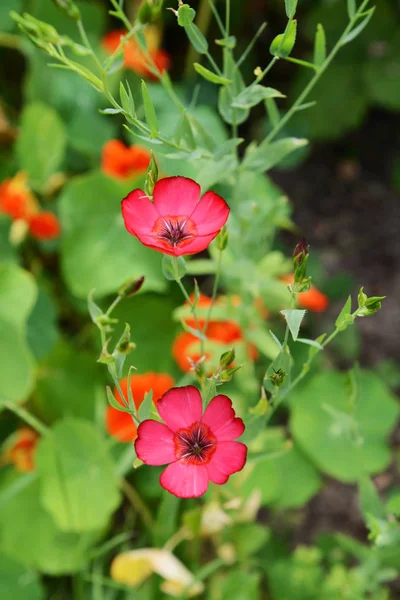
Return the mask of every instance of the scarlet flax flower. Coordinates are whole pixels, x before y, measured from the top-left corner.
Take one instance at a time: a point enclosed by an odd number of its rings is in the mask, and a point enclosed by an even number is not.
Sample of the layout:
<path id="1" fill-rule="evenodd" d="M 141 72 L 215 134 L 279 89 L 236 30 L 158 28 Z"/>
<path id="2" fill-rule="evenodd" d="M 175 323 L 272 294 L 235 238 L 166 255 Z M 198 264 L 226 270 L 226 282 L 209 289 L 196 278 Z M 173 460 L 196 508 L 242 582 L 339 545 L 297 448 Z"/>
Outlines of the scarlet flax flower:
<path id="1" fill-rule="evenodd" d="M 118 179 L 128 179 L 133 176 L 143 173 L 147 170 L 150 162 L 151 156 L 148 150 L 137 145 L 133 145 L 129 147 L 119 140 L 113 139 L 105 143 L 102 150 L 101 168 L 105 174 Z"/>
<path id="2" fill-rule="evenodd" d="M 144 374 L 135 374 L 130 377 L 131 390 L 136 408 L 138 409 L 142 403 L 147 392 L 153 390 L 153 399 L 155 403 L 161 398 L 163 394 L 173 387 L 174 380 L 169 374 L 148 372 Z M 118 410 L 111 406 L 108 406 L 106 412 L 106 425 L 108 433 L 113 437 L 124 443 L 132 442 L 137 437 L 137 428 L 130 414 Z M 128 378 L 125 378 L 120 381 L 120 387 L 126 399 L 128 396 Z M 114 395 L 119 404 L 124 405 L 119 391 L 115 388 Z"/>
<path id="3" fill-rule="evenodd" d="M 159 47 L 160 43 L 160 33 L 157 27 L 149 27 L 144 31 L 148 54 L 146 54 L 135 39 L 129 39 L 124 45 L 123 49 L 124 61 L 124 65 L 142 77 L 146 77 L 150 79 L 157 80 L 157 76 L 152 72 L 155 70 L 161 74 L 170 69 L 171 61 L 169 54 Z M 127 32 L 115 30 L 105 35 L 102 40 L 102 46 L 109 54 L 113 54 L 119 46 L 122 38 Z"/>
<path id="4" fill-rule="evenodd" d="M 166 254 L 177 256 L 198 253 L 206 249 L 212 240 L 216 237 L 228 218 L 230 210 L 224 199 L 211 190 L 200 198 L 201 191 L 200 186 L 191 179 L 179 176 L 161 179 L 155 185 L 153 195 L 154 204 L 142 190 L 138 189 L 133 190 L 122 202 L 122 213 L 127 231 L 137 237 L 144 245 Z"/>
<path id="5" fill-rule="evenodd" d="M 226 483 L 230 475 L 239 471 L 244 467 L 248 451 L 244 444 L 235 440 L 243 434 L 245 427 L 242 420 L 236 417 L 230 399 L 223 395 L 216 395 L 202 414 L 202 401 L 200 393 L 193 385 L 171 389 L 157 403 L 157 409 L 165 424 L 154 420 L 146 420 L 139 425 L 137 438 L 135 445 L 137 456 L 146 464 L 156 466 L 169 464 L 160 477 L 161 486 L 175 496 L 182 498 L 197 498 L 206 492 L 210 481 L 220 485 Z"/>
<path id="6" fill-rule="evenodd" d="M 305 292 L 301 292 L 297 294 L 297 299 L 299 306 L 312 312 L 324 312 L 328 308 L 329 304 L 329 298 L 323 293 L 314 286 L 312 284 L 310 290 Z M 288 284 L 293 284 L 294 280 L 293 275 L 287 275 L 283 277 L 282 276 L 281 281 Z"/>
<path id="7" fill-rule="evenodd" d="M 5 454 L 5 458 L 6 462 L 12 463 L 19 472 L 32 472 L 35 468 L 35 455 L 37 444 L 39 440 L 38 434 L 32 429 L 28 427 L 21 427 L 13 436 L 13 441 L 12 446 L 8 448 Z"/>

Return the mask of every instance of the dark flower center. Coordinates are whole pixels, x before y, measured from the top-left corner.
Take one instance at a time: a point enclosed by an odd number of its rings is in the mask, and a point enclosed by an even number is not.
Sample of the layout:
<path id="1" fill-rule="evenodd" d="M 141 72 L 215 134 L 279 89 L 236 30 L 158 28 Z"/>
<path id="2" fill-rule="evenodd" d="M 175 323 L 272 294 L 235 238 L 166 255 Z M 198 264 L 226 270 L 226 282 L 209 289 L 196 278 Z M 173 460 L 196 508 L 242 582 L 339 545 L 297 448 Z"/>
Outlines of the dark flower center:
<path id="1" fill-rule="evenodd" d="M 188 428 L 183 428 L 177 431 L 174 436 L 175 452 L 177 459 L 182 460 L 188 464 L 203 465 L 207 464 L 215 451 L 217 441 L 214 435 L 206 424 L 199 422 L 195 422 Z"/>
<path id="2" fill-rule="evenodd" d="M 160 217 L 157 222 L 154 230 L 158 239 L 170 246 L 176 247 L 188 242 L 194 238 L 194 227 L 191 221 L 186 217 Z"/>

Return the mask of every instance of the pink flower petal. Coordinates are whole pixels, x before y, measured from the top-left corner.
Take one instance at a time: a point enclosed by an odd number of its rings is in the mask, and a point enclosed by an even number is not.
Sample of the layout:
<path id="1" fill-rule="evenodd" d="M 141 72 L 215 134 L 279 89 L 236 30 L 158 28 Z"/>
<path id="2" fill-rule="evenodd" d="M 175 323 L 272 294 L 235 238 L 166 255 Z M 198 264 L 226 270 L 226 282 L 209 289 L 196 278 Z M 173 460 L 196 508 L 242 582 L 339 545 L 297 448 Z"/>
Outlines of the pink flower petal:
<path id="1" fill-rule="evenodd" d="M 159 180 L 156 184 L 153 192 L 154 198 L 154 203 L 157 209 L 162 216 L 180 216 L 184 215 L 189 216 L 193 211 L 199 200 L 201 191 L 200 187 L 194 180 L 187 178 L 178 176 L 176 177 L 170 177 Z"/>
<path id="2" fill-rule="evenodd" d="M 219 232 L 218 231 L 208 235 L 196 236 L 191 242 L 184 245 L 183 247 L 174 249 L 174 254 L 175 256 L 195 254 L 204 251 L 209 245 L 213 239 L 217 236 Z"/>
<path id="3" fill-rule="evenodd" d="M 160 415 L 170 429 L 174 432 L 182 428 L 186 428 L 196 422 L 201 420 L 202 412 L 202 400 L 199 390 L 193 386 L 184 386 L 186 387 L 173 388 L 164 394 L 161 399 L 157 402 L 157 408 Z"/>
<path id="4" fill-rule="evenodd" d="M 185 464 L 182 460 L 171 464 L 164 470 L 160 477 L 160 483 L 164 489 L 176 496 L 182 498 L 192 498 L 199 497 L 207 491 L 209 480 L 207 466 L 200 465 Z"/>
<path id="5" fill-rule="evenodd" d="M 229 216 L 230 209 L 224 199 L 211 190 L 203 196 L 191 215 L 191 219 L 195 223 L 198 235 L 208 235 L 219 231 L 225 224 Z"/>
<path id="6" fill-rule="evenodd" d="M 239 471 L 244 467 L 247 455 L 247 448 L 243 443 L 232 441 L 218 443 L 216 450 L 207 466 L 208 473 L 210 480 L 217 484 L 222 484 L 226 483 L 230 475 Z"/>
<path id="7" fill-rule="evenodd" d="M 145 235 L 150 234 L 155 222 L 160 217 L 154 205 L 141 189 L 134 189 L 127 197 L 122 200 L 122 212 L 126 229 L 132 234 L 140 238 L 140 235 Z"/>
<path id="8" fill-rule="evenodd" d="M 209 426 L 214 435 L 217 437 L 218 442 L 232 441 L 241 436 L 245 429 L 243 422 L 240 418 L 235 418 L 235 413 L 230 399 L 224 395 L 217 395 L 210 402 L 203 416 L 202 421 Z"/>
<path id="9" fill-rule="evenodd" d="M 174 440 L 172 431 L 165 424 L 152 420 L 145 420 L 139 426 L 137 432 L 138 436 L 135 442 L 135 447 L 138 458 L 148 465 L 156 466 L 163 465 L 176 461 Z"/>

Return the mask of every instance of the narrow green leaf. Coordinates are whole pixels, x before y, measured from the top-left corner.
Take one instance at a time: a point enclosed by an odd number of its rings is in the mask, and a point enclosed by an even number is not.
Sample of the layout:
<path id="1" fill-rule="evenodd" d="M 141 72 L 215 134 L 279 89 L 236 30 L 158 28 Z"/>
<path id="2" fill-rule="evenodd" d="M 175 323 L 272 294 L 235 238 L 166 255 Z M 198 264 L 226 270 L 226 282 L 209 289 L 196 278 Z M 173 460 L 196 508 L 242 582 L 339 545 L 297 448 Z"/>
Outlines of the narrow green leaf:
<path id="1" fill-rule="evenodd" d="M 257 84 L 248 87 L 241 92 L 237 97 L 233 99 L 232 104 L 233 107 L 242 108 L 250 108 L 255 106 L 266 99 L 279 97 L 282 98 L 286 97 L 282 93 L 275 89 L 267 87 Z"/>
<path id="2" fill-rule="evenodd" d="M 252 151 L 247 153 L 244 160 L 244 167 L 259 172 L 263 172 L 269 170 L 283 160 L 286 156 L 308 144 L 307 139 L 291 138 L 285 138 L 272 143 L 262 142 L 259 147 Z"/>
<path id="3" fill-rule="evenodd" d="M 285 58 L 290 55 L 294 47 L 296 39 L 297 29 L 297 22 L 298 21 L 294 20 L 289 22 L 287 27 L 285 33 L 279 35 L 275 37 L 271 44 L 270 49 L 270 53 L 274 56 L 281 58 Z"/>
<path id="4" fill-rule="evenodd" d="M 303 110 L 306 110 L 315 106 L 318 103 L 315 101 L 310 101 L 312 102 L 305 103 L 300 105 L 296 107 L 295 112 L 299 112 Z"/>
<path id="5" fill-rule="evenodd" d="M 151 137 L 155 137 L 158 131 L 158 122 L 156 114 L 152 100 L 146 84 L 143 79 L 142 81 L 141 87 L 142 91 L 142 95 L 144 104 L 144 108 L 146 121 L 151 130 Z"/>
<path id="6" fill-rule="evenodd" d="M 326 58 L 326 38 L 324 29 L 322 24 L 318 24 L 317 27 L 314 48 L 314 63 L 318 68 L 322 65 Z"/>
<path id="7" fill-rule="evenodd" d="M 138 412 L 138 417 L 140 421 L 142 421 L 148 419 L 150 414 L 152 403 L 153 395 L 153 391 L 151 390 L 146 393 L 146 394 L 143 401 L 140 406 Z"/>
<path id="8" fill-rule="evenodd" d="M 335 327 L 341 331 L 345 329 L 354 322 L 354 318 L 351 315 L 351 296 L 349 296 L 338 317 L 335 323 Z"/>
<path id="9" fill-rule="evenodd" d="M 191 124 L 186 112 L 182 112 L 177 125 L 174 136 L 175 141 L 179 144 L 183 138 L 188 145 L 190 150 L 194 150 L 196 147 L 196 143 L 192 129 Z"/>
<path id="10" fill-rule="evenodd" d="M 214 158 L 216 162 L 222 159 L 233 152 L 244 140 L 244 138 L 233 138 L 228 140 L 220 145 L 214 153 Z"/>
<path id="11" fill-rule="evenodd" d="M 120 85 L 120 99 L 122 107 L 124 111 L 131 115 L 135 115 L 135 108 L 133 99 L 131 91 L 128 82 L 126 82 L 127 87 L 129 91 L 126 90 L 124 85 L 121 80 Z"/>
<path id="12" fill-rule="evenodd" d="M 193 23 L 190 24 L 184 27 L 188 38 L 195 50 L 201 54 L 207 53 L 208 49 L 208 44 L 207 40 L 203 34 L 197 26 Z"/>
<path id="13" fill-rule="evenodd" d="M 108 385 L 106 388 L 107 399 L 109 404 L 114 408 L 119 411 L 127 413 L 132 414 L 132 409 L 131 409 L 120 404 L 116 399 L 110 387 Z"/>
<path id="14" fill-rule="evenodd" d="M 205 67 L 198 63 L 194 63 L 194 67 L 197 73 L 202 76 L 206 80 L 219 85 L 227 85 L 231 83 L 229 79 L 219 76 Z"/>
<path id="15" fill-rule="evenodd" d="M 269 330 L 269 332 L 273 339 L 277 345 L 280 351 L 281 349 L 282 351 L 282 345 L 278 338 L 276 336 L 272 331 L 273 330 Z"/>
<path id="16" fill-rule="evenodd" d="M 277 105 L 274 99 L 273 98 L 269 98 L 265 100 L 265 105 L 270 123 L 274 128 L 279 122 L 280 120 L 280 113 Z"/>
<path id="17" fill-rule="evenodd" d="M 318 341 L 310 339 L 301 338 L 297 338 L 297 342 L 303 343 L 303 344 L 311 346 L 318 349 L 319 350 L 323 350 L 324 348 Z"/>
<path id="18" fill-rule="evenodd" d="M 356 4 L 356 0 L 347 0 L 347 7 L 348 15 L 350 20 L 353 19 L 356 13 L 357 9 Z"/>
<path id="19" fill-rule="evenodd" d="M 285 317 L 288 326 L 295 342 L 298 338 L 301 323 L 306 313 L 306 310 L 291 309 L 293 310 L 284 310 L 280 311 Z"/>
<path id="20" fill-rule="evenodd" d="M 373 7 L 364 13 L 365 17 L 361 23 L 359 23 L 359 25 L 352 29 L 352 30 L 343 40 L 341 45 L 344 45 L 354 40 L 364 29 L 368 24 L 374 13 L 375 9 L 375 7 Z"/>
<path id="21" fill-rule="evenodd" d="M 285 8 L 287 17 L 290 19 L 294 17 L 296 11 L 298 0 L 285 0 Z"/>

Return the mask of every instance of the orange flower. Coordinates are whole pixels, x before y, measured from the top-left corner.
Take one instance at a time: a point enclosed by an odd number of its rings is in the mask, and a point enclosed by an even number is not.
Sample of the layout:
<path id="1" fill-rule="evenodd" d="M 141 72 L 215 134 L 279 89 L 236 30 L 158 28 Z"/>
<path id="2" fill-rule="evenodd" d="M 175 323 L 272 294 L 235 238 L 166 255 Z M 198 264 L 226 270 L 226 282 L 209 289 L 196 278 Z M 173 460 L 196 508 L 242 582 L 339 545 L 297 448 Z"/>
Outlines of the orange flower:
<path id="1" fill-rule="evenodd" d="M 158 374 L 149 372 L 144 374 L 135 374 L 130 377 L 130 381 L 132 394 L 136 408 L 138 409 L 143 401 L 145 396 L 148 391 L 153 390 L 153 401 L 157 402 L 168 390 L 174 386 L 174 380 L 170 375 L 162 373 Z M 132 442 L 137 438 L 137 428 L 132 418 L 129 414 L 108 406 L 106 412 L 106 425 L 108 433 L 113 437 L 124 443 Z M 121 390 L 127 399 L 128 394 L 128 378 L 124 378 L 120 383 Z M 123 405 L 122 399 L 117 389 L 114 389 L 114 395 L 119 404 Z"/>
<path id="2" fill-rule="evenodd" d="M 150 71 L 151 67 L 155 68 L 158 72 L 168 71 L 172 62 L 167 52 L 159 48 L 160 39 L 159 30 L 154 27 L 148 27 L 144 33 L 150 58 L 150 61 L 136 40 L 130 39 L 126 42 L 123 49 L 124 57 L 124 65 L 132 70 L 140 76 L 147 77 L 151 79 L 157 80 L 157 77 Z M 119 46 L 122 36 L 126 35 L 124 31 L 116 31 L 114 30 L 105 35 L 102 40 L 102 46 L 109 54 L 113 54 Z"/>
<path id="3" fill-rule="evenodd" d="M 136 145 L 128 147 L 119 140 L 115 139 L 109 141 L 103 146 L 101 167 L 104 173 L 112 177 L 123 179 L 127 179 L 136 174 L 142 173 L 147 170 L 151 157 L 150 152 L 146 149 Z"/>
<path id="4" fill-rule="evenodd" d="M 315 287 L 312 284 L 309 291 L 299 293 L 297 297 L 298 303 L 301 307 L 314 312 L 324 312 L 329 305 L 329 298 Z M 292 284 L 294 280 L 292 273 L 291 275 L 287 275 L 281 278 L 281 281 L 288 284 Z"/>
<path id="5" fill-rule="evenodd" d="M 14 220 L 28 220 L 30 216 L 39 210 L 38 202 L 31 192 L 27 184 L 27 174 L 20 172 L 12 178 L 4 180 L 0 185 L 0 212 L 7 214 Z"/>
<path id="6" fill-rule="evenodd" d="M 39 438 L 38 434 L 32 429 L 28 427 L 21 427 L 14 435 L 14 444 L 6 451 L 5 455 L 6 461 L 12 463 L 18 471 L 25 472 L 29 472 L 35 470 L 35 454 L 37 445 Z"/>
<path id="7" fill-rule="evenodd" d="M 36 239 L 45 240 L 55 239 L 60 235 L 61 229 L 60 222 L 54 213 L 43 211 L 32 216 L 29 222 L 29 228 L 31 233 Z"/>
<path id="8" fill-rule="evenodd" d="M 8 214 L 13 221 L 23 221 L 28 224 L 31 234 L 38 240 L 53 239 L 59 236 L 61 229 L 60 223 L 57 218 L 53 213 L 45 211 L 41 211 L 37 200 L 30 190 L 27 183 L 27 175 L 20 171 L 14 178 L 4 180 L 0 186 L 0 213 Z"/>
<path id="9" fill-rule="evenodd" d="M 226 346 L 234 346 L 245 342 L 242 330 L 236 322 L 228 320 L 224 321 L 222 320 L 216 321 L 213 320 L 209 322 L 205 335 L 210 343 L 206 349 L 205 357 L 215 363 L 219 358 L 220 354 L 226 350 Z M 178 365 L 182 371 L 187 372 L 191 370 L 192 362 L 196 362 L 200 360 L 201 356 L 200 349 L 200 340 L 193 334 L 186 332 L 181 332 L 174 340 L 172 349 L 172 353 Z M 211 299 L 201 293 L 197 306 L 201 308 L 207 308 L 211 303 Z M 256 348 L 252 344 L 247 344 L 247 353 L 252 360 L 256 360 L 258 355 Z M 196 324 L 193 317 L 184 319 L 186 324 L 191 327 L 196 328 Z M 226 302 L 226 298 L 222 297 L 217 299 L 215 305 L 220 305 Z M 199 318 L 198 321 L 200 328 L 204 328 L 205 322 L 205 318 Z M 238 305 L 237 297 L 233 297 L 234 305 Z"/>

